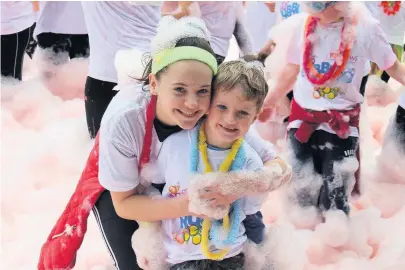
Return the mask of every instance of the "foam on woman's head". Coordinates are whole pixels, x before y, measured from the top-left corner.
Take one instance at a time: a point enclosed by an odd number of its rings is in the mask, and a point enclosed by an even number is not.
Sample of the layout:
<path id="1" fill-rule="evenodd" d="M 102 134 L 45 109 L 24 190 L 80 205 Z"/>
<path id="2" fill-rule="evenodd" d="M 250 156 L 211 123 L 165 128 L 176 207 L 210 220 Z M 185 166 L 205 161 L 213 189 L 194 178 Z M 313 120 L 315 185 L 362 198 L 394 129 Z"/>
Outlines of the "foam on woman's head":
<path id="1" fill-rule="evenodd" d="M 212 50 L 209 46 L 208 31 L 204 23 L 201 19 L 193 17 L 187 17 L 177 20 L 171 16 L 167 16 L 162 18 L 158 28 L 157 34 L 152 41 L 152 56 L 153 60 L 152 65 L 152 73 L 156 74 L 163 69 L 173 63 L 182 60 L 196 60 L 206 64 L 210 67 L 215 75 L 217 71 L 218 66 Z M 190 42 L 192 44 L 181 44 L 184 46 L 179 46 L 179 41 L 187 39 L 188 38 L 192 38 L 206 41 L 207 46 L 200 47 Z"/>

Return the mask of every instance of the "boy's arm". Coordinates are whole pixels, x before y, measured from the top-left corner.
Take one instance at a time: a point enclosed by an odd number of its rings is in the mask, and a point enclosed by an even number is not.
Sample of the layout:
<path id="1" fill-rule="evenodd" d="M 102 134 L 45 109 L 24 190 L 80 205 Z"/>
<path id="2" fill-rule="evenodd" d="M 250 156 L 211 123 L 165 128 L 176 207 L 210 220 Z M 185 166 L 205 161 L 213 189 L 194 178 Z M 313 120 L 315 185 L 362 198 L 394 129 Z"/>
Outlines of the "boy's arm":
<path id="1" fill-rule="evenodd" d="M 285 67 L 283 67 L 278 79 L 275 81 L 275 85 L 267 95 L 263 105 L 263 109 L 270 108 L 274 108 L 279 100 L 283 97 L 287 95 L 293 88 L 296 80 L 299 74 L 300 68 L 299 64 L 292 63 L 288 63 Z"/>
<path id="2" fill-rule="evenodd" d="M 396 61 L 390 68 L 386 69 L 386 71 L 391 77 L 405 86 L 405 65 L 397 60 Z"/>

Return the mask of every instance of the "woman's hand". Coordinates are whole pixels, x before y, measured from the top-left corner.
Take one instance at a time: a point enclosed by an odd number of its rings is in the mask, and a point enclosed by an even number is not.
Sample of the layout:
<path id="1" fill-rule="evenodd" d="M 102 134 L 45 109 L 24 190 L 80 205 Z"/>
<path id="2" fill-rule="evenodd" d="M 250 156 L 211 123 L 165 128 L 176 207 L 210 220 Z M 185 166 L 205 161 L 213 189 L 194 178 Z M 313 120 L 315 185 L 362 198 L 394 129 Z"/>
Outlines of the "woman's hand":
<path id="1" fill-rule="evenodd" d="M 233 194 L 229 194 L 225 195 L 215 190 L 219 190 L 217 189 L 219 188 L 214 186 L 209 189 L 206 189 L 203 194 L 200 195 L 200 198 L 204 200 L 208 200 L 209 201 L 209 205 L 213 207 L 225 207 L 230 205 L 238 199 L 239 199 L 238 196 L 237 196 Z"/>

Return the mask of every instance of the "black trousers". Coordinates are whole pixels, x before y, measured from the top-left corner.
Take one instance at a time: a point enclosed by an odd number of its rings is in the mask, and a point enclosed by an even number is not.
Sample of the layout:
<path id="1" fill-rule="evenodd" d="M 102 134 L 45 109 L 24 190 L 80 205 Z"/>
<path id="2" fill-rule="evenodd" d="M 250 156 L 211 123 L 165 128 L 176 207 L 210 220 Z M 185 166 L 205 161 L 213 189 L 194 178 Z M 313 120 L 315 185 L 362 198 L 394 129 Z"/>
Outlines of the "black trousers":
<path id="1" fill-rule="evenodd" d="M 22 80 L 22 71 L 25 51 L 32 37 L 32 34 L 34 29 L 34 25 L 20 32 L 8 35 L 1 35 L 1 75 L 7 77 L 12 77 L 19 80 Z"/>
<path id="2" fill-rule="evenodd" d="M 85 105 L 86 117 L 88 128 L 89 134 L 91 138 L 95 138 L 99 130 L 102 117 L 106 110 L 110 102 L 116 94 L 118 92 L 112 89 L 116 86 L 116 83 L 109 82 L 98 80 L 88 76 L 86 81 L 85 88 Z"/>
<path id="3" fill-rule="evenodd" d="M 350 137 L 346 139 L 339 138 L 336 134 L 332 134 L 322 130 L 316 130 L 307 143 L 302 143 L 295 138 L 296 129 L 291 129 L 288 133 L 288 140 L 289 148 L 292 149 L 293 155 L 291 162 L 293 169 L 293 181 L 302 181 L 301 183 L 297 182 L 294 196 L 300 206 L 305 207 L 316 206 L 323 211 L 336 209 L 341 210 L 348 214 L 350 210 L 348 202 L 349 194 L 348 186 L 351 180 L 354 180 L 355 171 L 335 170 L 338 163 L 349 157 L 356 157 L 356 152 L 358 145 L 358 137 Z M 313 190 L 318 188 L 311 183 L 306 182 L 303 176 L 309 177 L 314 175 L 321 176 L 322 184 L 319 190 Z M 313 169 L 313 173 L 309 173 L 305 170 Z"/>
<path id="4" fill-rule="evenodd" d="M 47 33 L 42 33 L 37 36 L 38 46 L 42 49 L 51 49 L 52 53 L 49 57 L 52 62 L 56 65 L 61 63 L 58 54 L 67 52 L 70 59 L 84 57 L 88 57 L 90 52 L 89 43 L 89 39 L 87 34 L 62 34 L 46 32 Z"/>
<path id="5" fill-rule="evenodd" d="M 230 258 L 225 259 L 221 261 L 205 260 L 188 261 L 178 264 L 171 267 L 170 270 L 226 270 L 243 270 L 244 268 L 245 257 L 243 253 Z"/>
<path id="6" fill-rule="evenodd" d="M 217 64 L 220 65 L 225 59 L 225 57 L 217 54 L 215 54 L 216 60 L 217 60 Z"/>
<path id="7" fill-rule="evenodd" d="M 396 132 L 396 137 L 398 141 L 399 145 L 402 149 L 402 150 L 405 155 L 405 109 L 400 106 L 398 106 L 395 117 L 394 124 L 395 131 L 393 132 Z"/>

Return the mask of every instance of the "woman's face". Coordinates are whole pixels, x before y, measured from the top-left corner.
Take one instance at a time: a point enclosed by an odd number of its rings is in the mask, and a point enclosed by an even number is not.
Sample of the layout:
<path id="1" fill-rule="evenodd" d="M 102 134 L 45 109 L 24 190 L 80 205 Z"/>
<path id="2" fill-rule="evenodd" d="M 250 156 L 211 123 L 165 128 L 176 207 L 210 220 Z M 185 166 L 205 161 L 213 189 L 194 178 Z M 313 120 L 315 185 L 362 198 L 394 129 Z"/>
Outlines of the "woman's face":
<path id="1" fill-rule="evenodd" d="M 210 104 L 211 90 L 211 86 L 213 75 L 212 69 L 207 65 L 198 61 L 192 60 L 183 60 L 174 63 L 167 67 L 165 71 L 159 76 L 159 81 L 153 73 L 150 77 L 150 89 L 151 93 L 158 96 L 157 103 L 156 112 L 158 119 L 168 125 L 177 125 L 184 129 L 190 129 L 194 127 L 199 119 L 207 112 Z"/>

